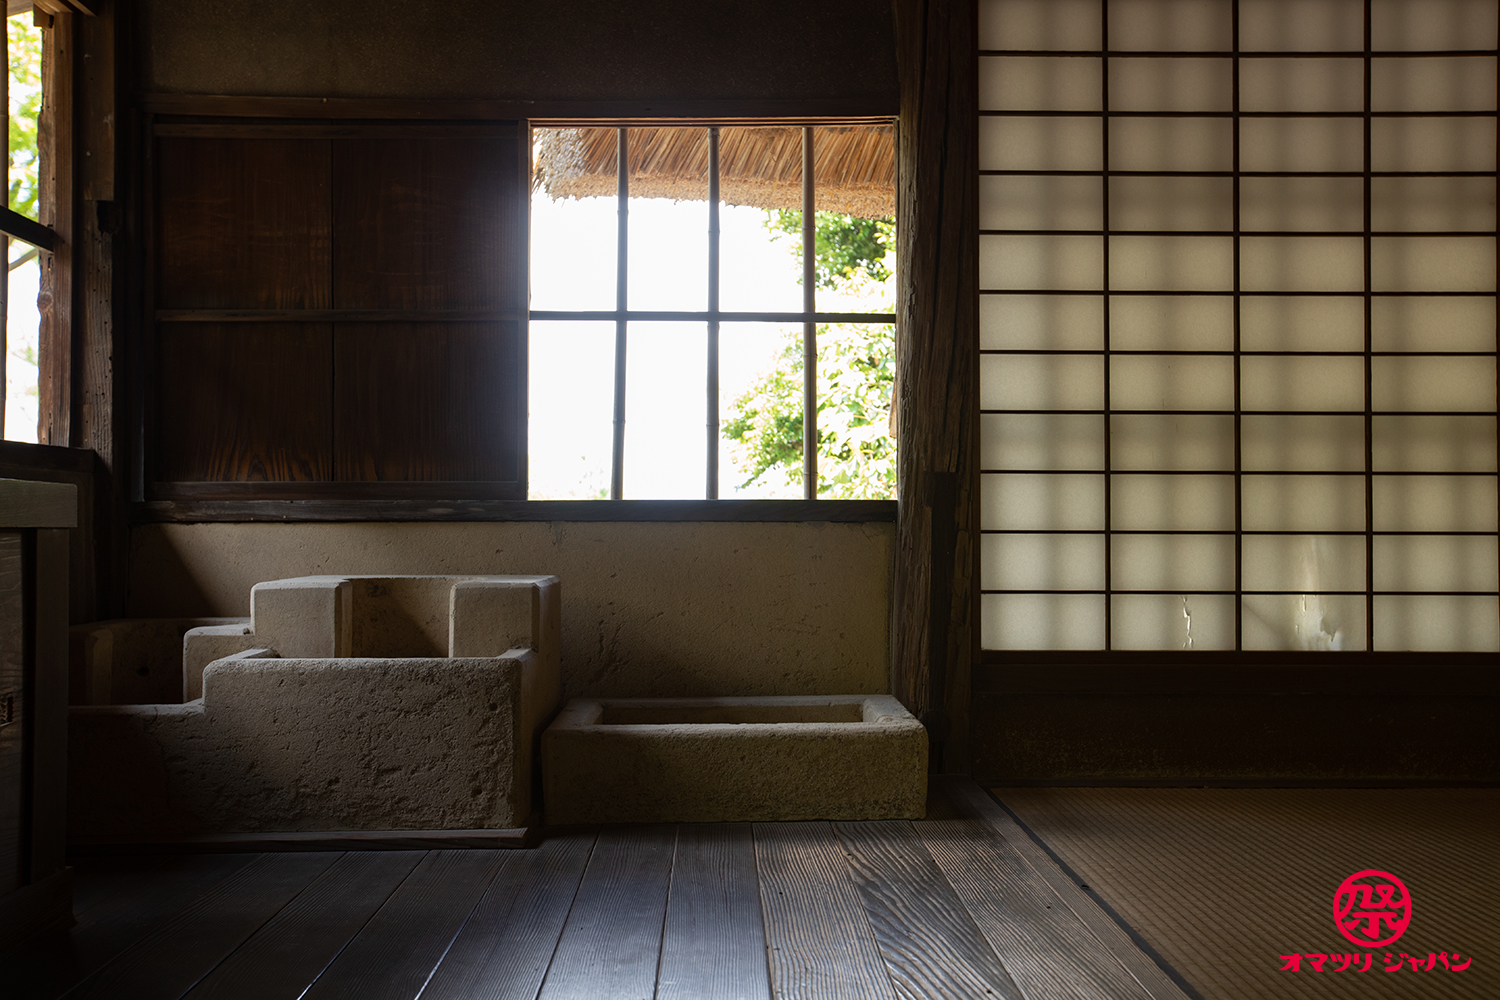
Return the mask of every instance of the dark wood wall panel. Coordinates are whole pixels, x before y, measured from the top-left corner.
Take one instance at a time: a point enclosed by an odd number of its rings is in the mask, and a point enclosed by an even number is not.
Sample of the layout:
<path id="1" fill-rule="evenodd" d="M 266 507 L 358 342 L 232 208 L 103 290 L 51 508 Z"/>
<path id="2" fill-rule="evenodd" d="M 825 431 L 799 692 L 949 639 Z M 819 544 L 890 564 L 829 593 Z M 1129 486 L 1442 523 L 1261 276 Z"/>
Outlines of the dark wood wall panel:
<path id="1" fill-rule="evenodd" d="M 190 484 L 280 483 L 300 496 L 314 485 L 360 484 L 359 495 L 426 482 L 487 483 L 484 495 L 504 500 L 524 497 L 525 351 L 521 336 L 526 284 L 526 176 L 521 123 L 264 126 L 256 121 L 155 122 L 154 280 L 157 347 L 151 388 L 152 496 L 175 496 Z"/>
<path id="2" fill-rule="evenodd" d="M 157 224 L 155 243 L 158 276 L 157 303 L 159 308 L 282 309 L 331 307 L 330 280 L 331 267 L 330 140 L 324 139 L 163 138 L 158 143 Z"/>
<path id="3" fill-rule="evenodd" d="M 442 136 L 380 139 L 354 138 L 337 141 L 334 152 L 334 298 L 336 307 L 350 309 L 520 309 L 524 282 L 516 280 L 522 249 L 517 200 L 526 193 L 518 175 L 517 135 L 494 137 Z"/>
<path id="4" fill-rule="evenodd" d="M 23 577 L 24 573 L 22 536 L 20 531 L 0 531 L 0 896 L 13 891 L 26 881 L 23 870 L 23 827 L 27 818 L 24 802 L 26 761 L 25 756 L 25 666 Z"/>
<path id="5" fill-rule="evenodd" d="M 658 110 L 667 94 L 724 100 L 761 99 L 794 115 L 811 103 L 840 97 L 838 114 L 873 104 L 872 114 L 895 114 L 897 84 L 890 5 L 869 0 L 742 0 L 732 3 L 705 3 L 701 0 L 654 0 L 648 5 L 607 0 L 540 3 L 535 0 L 455 0 L 422 8 L 357 0 L 271 0 L 207 3 L 202 0 L 143 0 L 129 4 L 141 27 L 130 37 L 138 89 L 170 94 L 303 96 L 333 104 L 340 98 L 445 99 L 524 98 L 528 104 L 563 99 L 598 104 L 631 101 Z M 441 10 L 441 16 L 412 17 L 416 10 Z"/>
<path id="6" fill-rule="evenodd" d="M 163 323 L 159 332 L 157 418 L 159 441 L 157 479 L 169 482 L 292 482 L 329 480 L 332 464 L 333 331 L 329 324 Z"/>
<path id="7" fill-rule="evenodd" d="M 443 323 L 339 324 L 335 333 L 335 475 L 340 481 L 457 481 L 520 482 L 524 411 L 520 323 Z"/>

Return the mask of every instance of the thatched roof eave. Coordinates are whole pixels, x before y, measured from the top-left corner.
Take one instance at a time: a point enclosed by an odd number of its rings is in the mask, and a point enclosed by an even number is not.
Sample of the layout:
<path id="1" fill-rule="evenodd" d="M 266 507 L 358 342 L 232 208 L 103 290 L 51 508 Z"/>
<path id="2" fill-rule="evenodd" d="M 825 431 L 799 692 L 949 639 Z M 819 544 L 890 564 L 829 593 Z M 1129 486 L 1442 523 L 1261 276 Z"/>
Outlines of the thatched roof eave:
<path id="1" fill-rule="evenodd" d="M 819 127 L 814 132 L 815 208 L 868 219 L 894 216 L 894 150 L 892 125 Z M 802 133 L 799 127 L 758 126 L 720 129 L 720 199 L 727 204 L 773 209 L 802 208 Z M 706 200 L 708 196 L 709 144 L 705 127 L 641 127 L 629 130 L 630 192 L 633 197 Z M 536 129 L 534 184 L 553 198 L 605 197 L 616 194 L 617 152 L 615 128 L 588 127 Z"/>

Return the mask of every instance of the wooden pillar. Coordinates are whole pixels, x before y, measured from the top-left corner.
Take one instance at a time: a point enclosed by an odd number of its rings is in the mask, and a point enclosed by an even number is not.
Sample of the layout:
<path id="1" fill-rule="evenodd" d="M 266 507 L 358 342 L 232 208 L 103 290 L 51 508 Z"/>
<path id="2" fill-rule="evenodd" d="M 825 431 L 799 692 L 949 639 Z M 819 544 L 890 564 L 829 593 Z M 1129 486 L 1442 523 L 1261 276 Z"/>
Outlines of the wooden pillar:
<path id="1" fill-rule="evenodd" d="M 113 231 L 115 227 L 115 29 L 113 4 L 95 4 L 99 16 L 79 18 L 76 25 L 76 48 L 78 53 L 76 105 L 77 139 L 77 175 L 80 211 L 77 228 L 75 327 L 77 331 L 77 399 L 73 445 L 96 450 L 106 468 L 113 469 L 116 449 L 113 406 Z"/>
<path id="2" fill-rule="evenodd" d="M 38 126 L 39 166 L 39 221 L 56 232 L 55 250 L 42 253 L 38 305 L 40 316 L 38 361 L 39 397 L 38 442 L 66 447 L 72 444 L 72 369 L 73 221 L 75 201 L 73 111 L 74 15 L 66 13 L 47 14 L 38 10 L 38 17 L 50 22 L 44 29 L 43 58 L 43 101 Z"/>
<path id="3" fill-rule="evenodd" d="M 934 770 L 959 774 L 969 770 L 969 699 L 971 667 L 977 656 L 976 618 L 978 265 L 975 10 L 973 0 L 894 0 L 901 97 L 897 150 L 898 259 L 903 262 L 898 293 L 896 346 L 899 425 L 899 511 L 892 607 L 892 691 L 929 727 Z"/>
<path id="4" fill-rule="evenodd" d="M 70 445 L 96 452 L 97 479 L 94 494 L 95 547 L 86 584 L 95 596 L 94 614 L 100 618 L 118 616 L 122 606 L 121 581 L 114 568 L 124 564 L 127 535 L 123 528 L 126 519 L 125 422 L 116 418 L 120 411 L 119 373 L 114 361 L 124 353 L 117 348 L 118 313 L 115 233 L 120 225 L 116 199 L 117 45 L 116 6 L 113 0 L 97 0 L 89 6 L 95 15 L 75 18 L 75 94 L 77 206 L 73 323 L 74 353 Z"/>

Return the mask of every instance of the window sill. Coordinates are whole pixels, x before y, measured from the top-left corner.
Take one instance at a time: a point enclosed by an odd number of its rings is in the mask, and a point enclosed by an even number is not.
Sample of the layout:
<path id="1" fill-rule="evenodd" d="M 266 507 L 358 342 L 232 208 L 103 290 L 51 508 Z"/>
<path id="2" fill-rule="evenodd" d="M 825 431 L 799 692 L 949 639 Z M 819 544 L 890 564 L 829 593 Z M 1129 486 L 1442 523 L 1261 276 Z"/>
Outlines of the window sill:
<path id="1" fill-rule="evenodd" d="M 412 498 L 362 499 L 311 498 L 307 499 L 160 500 L 135 503 L 132 518 L 136 523 L 279 522 L 507 522 L 512 521 L 589 522 L 895 522 L 899 503 L 894 500 L 537 500 L 456 500 Z"/>

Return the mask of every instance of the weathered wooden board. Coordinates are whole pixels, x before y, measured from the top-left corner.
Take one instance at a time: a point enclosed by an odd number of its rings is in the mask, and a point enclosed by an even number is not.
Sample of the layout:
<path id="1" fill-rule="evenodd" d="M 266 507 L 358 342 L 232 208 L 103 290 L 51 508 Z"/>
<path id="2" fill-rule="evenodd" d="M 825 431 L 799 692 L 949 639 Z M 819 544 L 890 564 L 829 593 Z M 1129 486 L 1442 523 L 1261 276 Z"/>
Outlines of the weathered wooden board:
<path id="1" fill-rule="evenodd" d="M 699 825 L 683 824 L 678 829 L 656 996 L 657 1000 L 769 1000 L 770 994 L 765 936 L 752 829 L 749 824 Z"/>
<path id="2" fill-rule="evenodd" d="M 297 1000 L 410 874 L 426 852 L 355 852 L 346 853 L 186 994 L 193 1000 Z"/>
<path id="3" fill-rule="evenodd" d="M 646 825 L 607 828 L 600 834 L 540 994 L 543 1000 L 596 1000 L 601 997 L 651 999 L 655 989 L 675 837 L 672 826 Z"/>
<path id="4" fill-rule="evenodd" d="M 166 481 L 280 482 L 329 480 L 333 470 L 332 386 L 334 377 L 333 334 L 331 324 L 172 324 L 158 332 L 157 476 Z"/>
<path id="5" fill-rule="evenodd" d="M 754 830 L 772 987 L 779 1000 L 876 1000 L 896 995 L 842 850 L 828 823 L 756 823 Z"/>
<path id="6" fill-rule="evenodd" d="M 509 136 L 408 135 L 393 137 L 352 136 L 333 143 L 333 304 L 341 309 L 472 309 L 524 307 L 524 269 L 524 180 L 518 177 L 518 129 L 511 127 Z"/>
<path id="7" fill-rule="evenodd" d="M 526 409 L 521 394 L 525 381 L 519 323 L 335 324 L 333 362 L 336 373 L 333 399 L 334 477 L 341 481 L 384 482 L 439 481 L 516 481 L 520 476 Z"/>
<path id="8" fill-rule="evenodd" d="M 1023 1000 L 1023 994 L 986 940 L 964 904 L 932 858 L 910 822 L 835 823 L 876 938 L 898 992 L 913 997 L 959 1000 L 987 996 Z"/>
<path id="9" fill-rule="evenodd" d="M 47 952 L 34 957 L 39 969 L 38 981 L 49 984 L 36 995 L 54 997 L 85 978 L 140 939 L 258 859 L 258 854 L 164 858 L 159 866 L 145 869 L 118 885 L 116 891 L 86 910 L 77 913 L 77 922 L 60 953 Z"/>
<path id="10" fill-rule="evenodd" d="M 341 857 L 336 853 L 307 853 L 294 855 L 262 855 L 152 931 L 84 981 L 69 995 L 76 1000 L 91 998 L 149 997 L 178 998 L 189 990 Z"/>
<path id="11" fill-rule="evenodd" d="M 593 847 L 598 831 L 563 834 L 547 840 L 533 850 L 515 853 L 502 868 L 422 993 L 423 1000 L 530 1000 L 537 995 L 557 947 Z"/>
<path id="12" fill-rule="evenodd" d="M 303 996 L 308 1000 L 355 998 L 359 1000 L 411 1000 L 418 995 L 506 859 L 512 857 L 511 852 L 460 850 L 430 852 Z"/>
<path id="13" fill-rule="evenodd" d="M 22 541 L 20 531 L 2 531 L 0 535 L 0 896 L 14 891 L 27 881 L 22 870 L 23 821 L 27 812 L 23 799 L 25 758 L 24 619 Z"/>
<path id="14" fill-rule="evenodd" d="M 162 138 L 156 147 L 156 303 L 163 308 L 326 308 L 332 305 L 332 252 L 331 147 L 328 139 L 277 139 L 216 137 L 196 139 Z"/>
<path id="15" fill-rule="evenodd" d="M 91 919 L 90 914 L 94 907 L 102 904 L 139 882 L 142 875 L 164 866 L 169 859 L 163 855 L 119 855 L 108 857 L 70 857 L 69 862 L 75 871 L 74 906 L 75 919 L 81 924 Z"/>

